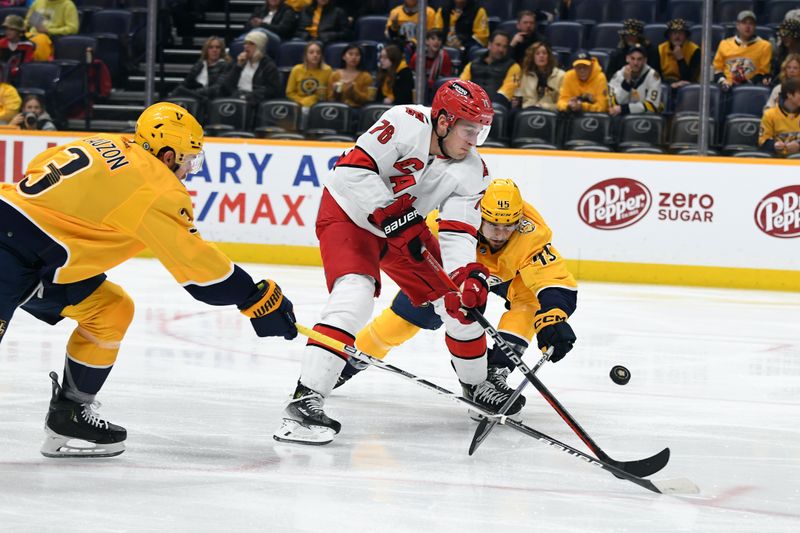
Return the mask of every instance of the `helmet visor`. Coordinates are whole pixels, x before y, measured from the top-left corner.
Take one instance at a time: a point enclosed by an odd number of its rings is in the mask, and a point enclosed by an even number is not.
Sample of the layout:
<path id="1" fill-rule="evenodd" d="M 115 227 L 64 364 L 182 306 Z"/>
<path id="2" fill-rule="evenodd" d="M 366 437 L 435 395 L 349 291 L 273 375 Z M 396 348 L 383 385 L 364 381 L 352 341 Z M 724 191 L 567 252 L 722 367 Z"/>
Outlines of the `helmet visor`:
<path id="1" fill-rule="evenodd" d="M 205 158 L 203 150 L 195 154 L 186 155 L 181 166 L 182 169 L 185 170 L 185 175 L 198 173 L 202 168 Z"/>
<path id="2" fill-rule="evenodd" d="M 491 129 L 491 125 L 483 125 L 475 122 L 467 121 L 462 119 L 457 121 L 452 130 L 459 138 L 477 146 L 482 145 L 487 138 Z"/>

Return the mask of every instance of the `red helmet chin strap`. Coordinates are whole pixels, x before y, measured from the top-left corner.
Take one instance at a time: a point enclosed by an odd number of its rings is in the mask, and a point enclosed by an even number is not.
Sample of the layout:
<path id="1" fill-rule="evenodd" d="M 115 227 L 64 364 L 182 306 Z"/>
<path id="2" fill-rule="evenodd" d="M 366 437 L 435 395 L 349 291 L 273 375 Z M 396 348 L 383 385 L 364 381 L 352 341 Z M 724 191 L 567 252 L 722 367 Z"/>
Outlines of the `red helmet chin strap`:
<path id="1" fill-rule="evenodd" d="M 446 134 L 443 137 L 438 134 L 438 118 L 437 116 L 434 126 L 433 131 L 437 138 L 439 148 L 445 158 L 451 159 L 451 156 L 447 152 L 445 148 L 444 141 L 447 136 L 451 133 L 451 127 L 448 125 Z M 443 110 L 438 116 L 442 116 Z"/>

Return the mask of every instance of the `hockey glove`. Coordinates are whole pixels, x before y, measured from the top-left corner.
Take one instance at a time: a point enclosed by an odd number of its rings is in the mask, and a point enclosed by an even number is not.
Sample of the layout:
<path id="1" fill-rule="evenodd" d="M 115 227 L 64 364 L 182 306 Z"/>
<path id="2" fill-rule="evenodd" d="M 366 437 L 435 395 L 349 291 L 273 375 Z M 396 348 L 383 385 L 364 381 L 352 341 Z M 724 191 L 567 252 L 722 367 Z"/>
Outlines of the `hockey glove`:
<path id="1" fill-rule="evenodd" d="M 281 336 L 288 340 L 294 339 L 299 334 L 295 325 L 296 320 L 293 311 L 293 306 L 290 300 L 284 296 L 280 288 L 273 280 L 262 280 L 256 284 L 257 291 L 246 301 L 239 306 L 240 311 L 250 318 L 253 327 L 259 337 L 276 336 Z"/>
<path id="2" fill-rule="evenodd" d="M 376 209 L 369 219 L 385 233 L 389 245 L 402 255 L 411 255 L 415 261 L 423 262 L 422 251 L 423 246 L 427 247 L 434 239 L 424 219 L 414 207 L 412 197 L 405 194 L 386 207 Z"/>
<path id="3" fill-rule="evenodd" d="M 445 308 L 448 314 L 463 324 L 470 324 L 474 321 L 464 309 L 477 309 L 480 313 L 484 312 L 488 295 L 488 283 L 489 271 L 485 266 L 479 263 L 470 263 L 455 270 L 450 276 L 454 283 L 459 287 L 460 293 L 452 291 L 444 295 Z"/>
<path id="4" fill-rule="evenodd" d="M 543 352 L 553 346 L 553 351 L 549 361 L 558 362 L 571 350 L 576 339 L 576 335 L 570 326 L 566 321 L 567 317 L 566 313 L 560 309 L 554 308 L 542 313 L 537 313 L 534 322 L 534 328 L 536 332 L 538 346 Z"/>

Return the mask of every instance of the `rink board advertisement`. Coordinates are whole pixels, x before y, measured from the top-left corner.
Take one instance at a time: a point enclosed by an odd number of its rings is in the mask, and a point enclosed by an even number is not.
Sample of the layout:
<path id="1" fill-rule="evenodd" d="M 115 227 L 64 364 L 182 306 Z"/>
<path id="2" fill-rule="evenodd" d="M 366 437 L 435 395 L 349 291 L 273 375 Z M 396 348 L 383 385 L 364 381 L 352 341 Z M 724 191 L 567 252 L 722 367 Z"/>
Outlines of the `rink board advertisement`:
<path id="1" fill-rule="evenodd" d="M 598 154 L 486 149 L 481 152 L 493 177 L 511 177 L 521 186 L 523 197 L 537 207 L 554 230 L 554 244 L 568 260 L 579 278 L 608 280 L 772 288 L 800 290 L 800 162 L 789 161 Z M 238 260 L 306 264 L 320 264 L 314 225 L 325 174 L 347 145 L 332 143 L 208 139 L 205 146 L 206 159 L 202 172 L 189 176 L 185 183 L 193 199 L 195 219 L 204 237 L 218 243 Z M 21 179 L 27 163 L 41 150 L 80 137 L 74 134 L 0 134 L 0 181 L 11 182 Z"/>

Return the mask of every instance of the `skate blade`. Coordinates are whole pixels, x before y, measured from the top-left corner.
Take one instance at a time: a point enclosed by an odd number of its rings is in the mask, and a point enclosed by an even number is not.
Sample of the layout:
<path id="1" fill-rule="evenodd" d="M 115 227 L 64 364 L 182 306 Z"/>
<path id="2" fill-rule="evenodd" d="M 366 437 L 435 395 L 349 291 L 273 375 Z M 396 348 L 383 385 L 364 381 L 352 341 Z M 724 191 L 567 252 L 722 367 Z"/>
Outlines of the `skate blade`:
<path id="1" fill-rule="evenodd" d="M 497 420 L 498 422 L 503 423 L 501 418 L 506 418 L 517 422 L 521 422 L 523 418 L 522 415 L 522 410 L 521 410 L 514 414 L 501 417 L 501 415 L 495 415 L 491 417 L 487 417 L 482 413 L 469 409 L 468 414 L 471 419 L 476 422 L 480 422 L 486 418 Z"/>
<path id="2" fill-rule="evenodd" d="M 281 426 L 273 435 L 274 440 L 281 442 L 308 445 L 324 445 L 333 441 L 335 434 L 333 429 L 325 426 L 309 425 L 305 425 L 293 419 L 284 418 Z"/>
<path id="3" fill-rule="evenodd" d="M 104 444 L 99 444 L 79 439 L 65 437 L 51 432 L 47 430 L 47 436 L 40 450 L 42 455 L 49 458 L 74 458 L 78 457 L 82 458 L 113 457 L 122 454 L 125 450 L 125 446 L 124 442 Z"/>

